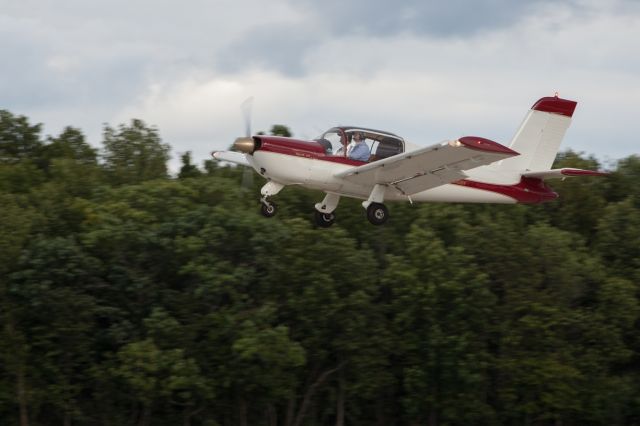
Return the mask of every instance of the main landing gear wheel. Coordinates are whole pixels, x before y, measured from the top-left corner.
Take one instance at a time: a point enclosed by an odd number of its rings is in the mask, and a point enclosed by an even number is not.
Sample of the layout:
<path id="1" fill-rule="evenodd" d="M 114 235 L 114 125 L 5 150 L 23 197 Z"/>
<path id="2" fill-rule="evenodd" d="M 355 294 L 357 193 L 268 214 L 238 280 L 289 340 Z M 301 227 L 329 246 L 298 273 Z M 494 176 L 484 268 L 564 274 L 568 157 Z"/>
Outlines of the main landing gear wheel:
<path id="1" fill-rule="evenodd" d="M 334 213 L 322 213 L 316 210 L 313 212 L 315 213 L 314 217 L 316 225 L 319 227 L 323 228 L 327 228 L 331 226 L 335 221 L 336 217 Z"/>
<path id="2" fill-rule="evenodd" d="M 262 215 L 268 218 L 272 217 L 276 214 L 277 210 L 275 203 L 269 202 L 262 202 L 261 207 L 261 211 Z"/>
<path id="3" fill-rule="evenodd" d="M 375 225 L 381 225 L 385 223 L 388 219 L 389 215 L 388 210 L 384 204 L 378 203 L 371 203 L 367 208 L 367 218 L 369 222 Z"/>

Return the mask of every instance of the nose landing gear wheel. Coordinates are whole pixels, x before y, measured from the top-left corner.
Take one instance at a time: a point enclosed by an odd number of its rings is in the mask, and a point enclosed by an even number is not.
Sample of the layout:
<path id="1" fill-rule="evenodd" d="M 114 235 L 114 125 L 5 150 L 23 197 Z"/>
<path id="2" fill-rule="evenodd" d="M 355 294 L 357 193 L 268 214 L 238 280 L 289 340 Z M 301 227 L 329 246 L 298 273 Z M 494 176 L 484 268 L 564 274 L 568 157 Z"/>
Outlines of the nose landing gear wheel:
<path id="1" fill-rule="evenodd" d="M 371 203 L 367 209 L 367 218 L 369 222 L 375 225 L 382 225 L 387 221 L 389 216 L 388 211 L 385 205 L 380 203 Z"/>
<path id="2" fill-rule="evenodd" d="M 269 202 L 270 203 L 264 202 L 261 205 L 261 211 L 262 215 L 268 218 L 272 217 L 276 214 L 277 210 L 275 203 Z"/>
<path id="3" fill-rule="evenodd" d="M 335 221 L 336 217 L 334 213 L 322 213 L 316 210 L 314 212 L 314 216 L 315 222 L 318 227 L 327 228 L 331 226 Z"/>

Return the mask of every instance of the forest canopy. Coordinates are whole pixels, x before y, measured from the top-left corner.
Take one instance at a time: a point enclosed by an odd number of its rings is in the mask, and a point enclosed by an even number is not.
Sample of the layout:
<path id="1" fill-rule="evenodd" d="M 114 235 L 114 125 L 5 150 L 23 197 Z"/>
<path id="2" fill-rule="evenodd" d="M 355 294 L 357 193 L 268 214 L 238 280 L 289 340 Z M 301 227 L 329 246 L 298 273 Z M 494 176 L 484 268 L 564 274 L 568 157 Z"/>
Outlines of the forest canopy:
<path id="1" fill-rule="evenodd" d="M 261 178 L 208 160 L 199 168 L 188 153 L 181 153 L 182 167 L 175 177 L 167 172 L 170 146 L 161 139 L 160 130 L 139 120 L 104 128 L 101 148 L 90 145 L 80 129 L 68 126 L 59 135 L 43 137 L 41 125 L 5 110 L 0 113 L 0 423 L 27 425 L 423 425 L 514 424 L 535 425 L 636 424 L 640 422 L 640 291 L 640 157 L 634 155 L 615 162 L 606 178 L 568 179 L 551 183 L 561 198 L 542 205 L 389 204 L 391 219 L 382 228 L 369 225 L 357 200 L 342 200 L 337 223 L 330 229 L 314 228 L 310 215 L 323 194 L 289 187 L 277 196 L 280 212 L 269 220 L 257 213 Z M 603 168 L 595 157 L 566 150 L 557 156 L 555 167 Z M 271 133 L 292 134 L 287 126 L 275 124 Z"/>

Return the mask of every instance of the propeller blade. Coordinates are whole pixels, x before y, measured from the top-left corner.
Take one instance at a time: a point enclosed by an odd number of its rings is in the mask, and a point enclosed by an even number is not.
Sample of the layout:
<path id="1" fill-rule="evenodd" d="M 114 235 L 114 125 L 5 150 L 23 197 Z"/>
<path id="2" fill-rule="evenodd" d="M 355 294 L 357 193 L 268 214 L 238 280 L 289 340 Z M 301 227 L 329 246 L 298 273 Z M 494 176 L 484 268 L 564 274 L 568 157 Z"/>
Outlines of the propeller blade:
<path id="1" fill-rule="evenodd" d="M 252 111 L 253 97 L 248 97 L 241 105 L 241 106 L 245 123 L 245 136 L 250 138 L 251 134 L 251 119 Z"/>
<path id="2" fill-rule="evenodd" d="M 241 184 L 241 188 L 244 190 L 251 190 L 253 187 L 254 177 L 253 179 L 254 172 L 253 174 L 253 169 L 246 167 L 243 171 L 242 179 Z"/>

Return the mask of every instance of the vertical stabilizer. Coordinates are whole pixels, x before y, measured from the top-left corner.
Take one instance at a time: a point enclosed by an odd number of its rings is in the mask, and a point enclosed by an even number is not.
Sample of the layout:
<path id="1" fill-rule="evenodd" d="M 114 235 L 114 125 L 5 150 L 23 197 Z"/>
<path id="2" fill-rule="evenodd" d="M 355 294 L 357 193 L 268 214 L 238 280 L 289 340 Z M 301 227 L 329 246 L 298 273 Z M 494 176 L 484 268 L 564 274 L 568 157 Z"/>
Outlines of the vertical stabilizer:
<path id="1" fill-rule="evenodd" d="M 504 170 L 523 171 L 537 170 L 535 171 L 550 170 L 564 135 L 570 124 L 577 102 L 556 97 L 546 97 L 537 101 L 526 115 L 524 120 L 511 142 L 509 148 L 521 154 L 516 157 L 504 160 L 500 163 L 499 168 Z"/>

